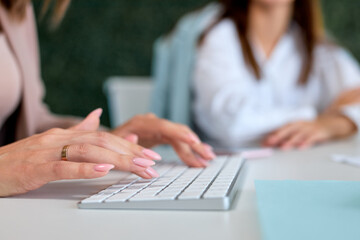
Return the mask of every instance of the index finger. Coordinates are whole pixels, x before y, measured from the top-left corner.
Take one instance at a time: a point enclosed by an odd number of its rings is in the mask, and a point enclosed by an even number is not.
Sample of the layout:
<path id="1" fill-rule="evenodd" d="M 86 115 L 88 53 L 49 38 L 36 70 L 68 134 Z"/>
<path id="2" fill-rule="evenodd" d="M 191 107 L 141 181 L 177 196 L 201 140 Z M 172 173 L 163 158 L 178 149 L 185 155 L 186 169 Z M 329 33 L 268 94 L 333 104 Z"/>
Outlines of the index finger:
<path id="1" fill-rule="evenodd" d="M 167 141 L 168 142 L 174 140 L 184 142 L 189 144 L 196 143 L 200 143 L 201 141 L 199 138 L 188 126 L 180 124 L 174 123 L 164 119 L 160 119 L 154 124 L 157 124 L 160 131 L 159 133 L 163 139 Z"/>
<path id="2" fill-rule="evenodd" d="M 206 167 L 207 165 L 206 161 L 204 161 L 195 154 L 190 147 L 190 146 L 184 143 L 179 142 L 175 142 L 171 144 L 174 149 L 182 161 L 191 167 Z"/>
<path id="3" fill-rule="evenodd" d="M 162 134 L 163 138 L 165 138 L 167 142 L 172 143 L 183 143 L 189 145 L 192 150 L 198 154 L 203 158 L 209 160 L 215 158 L 216 156 L 212 150 L 212 148 L 207 145 L 203 144 L 197 134 L 192 131 L 189 127 L 184 125 L 168 122 L 168 124 L 163 124 L 165 125 L 162 129 Z"/>
<path id="4" fill-rule="evenodd" d="M 272 133 L 266 138 L 265 143 L 268 146 L 276 146 L 278 145 L 290 136 L 291 136 L 293 132 L 294 132 L 299 128 L 299 124 L 297 123 L 292 123 L 287 125 L 286 125 Z"/>

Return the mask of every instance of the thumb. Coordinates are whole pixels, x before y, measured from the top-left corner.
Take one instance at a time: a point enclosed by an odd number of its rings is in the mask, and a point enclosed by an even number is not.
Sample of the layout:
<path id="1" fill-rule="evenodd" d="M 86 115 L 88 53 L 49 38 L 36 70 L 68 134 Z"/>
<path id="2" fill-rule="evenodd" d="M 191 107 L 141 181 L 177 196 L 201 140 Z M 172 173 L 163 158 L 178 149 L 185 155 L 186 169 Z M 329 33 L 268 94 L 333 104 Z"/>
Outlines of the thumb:
<path id="1" fill-rule="evenodd" d="M 100 122 L 100 117 L 103 111 L 101 108 L 98 108 L 90 113 L 85 119 L 78 124 L 70 128 L 70 129 L 75 130 L 81 130 L 86 131 L 84 130 L 91 131 L 95 131 L 99 128 Z"/>

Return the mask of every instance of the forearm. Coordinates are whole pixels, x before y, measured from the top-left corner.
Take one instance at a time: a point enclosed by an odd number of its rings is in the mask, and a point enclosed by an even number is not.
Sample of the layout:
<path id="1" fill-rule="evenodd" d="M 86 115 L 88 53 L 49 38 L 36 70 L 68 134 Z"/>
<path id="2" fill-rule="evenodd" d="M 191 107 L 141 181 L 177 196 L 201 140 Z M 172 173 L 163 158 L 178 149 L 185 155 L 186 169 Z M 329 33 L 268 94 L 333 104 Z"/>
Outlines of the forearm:
<path id="1" fill-rule="evenodd" d="M 324 117 L 331 116 L 339 122 L 338 131 L 343 131 L 342 135 L 343 134 L 346 133 L 350 135 L 359 132 L 360 124 L 360 104 L 356 102 L 352 102 L 354 103 L 340 104 L 336 106 L 336 104 L 335 103 L 328 108 L 323 113 L 320 117 Z"/>
<path id="2" fill-rule="evenodd" d="M 344 115 L 340 114 L 323 114 L 319 116 L 317 120 L 323 124 L 325 125 L 328 130 L 333 139 L 337 139 L 347 137 L 352 135 L 356 133 L 358 128 L 354 122 L 351 119 Z"/>
<path id="3" fill-rule="evenodd" d="M 315 119 L 317 114 L 315 109 L 311 107 L 300 107 L 295 109 L 281 108 L 266 108 L 260 109 L 254 106 L 244 105 L 238 106 L 237 110 L 232 112 L 226 111 L 226 104 L 216 109 L 209 107 L 207 111 L 205 106 L 202 111 L 197 112 L 197 125 L 212 139 L 222 143 L 229 147 L 237 147 L 240 145 L 245 145 L 258 142 L 268 133 L 291 122 L 298 121 L 312 120 Z"/>

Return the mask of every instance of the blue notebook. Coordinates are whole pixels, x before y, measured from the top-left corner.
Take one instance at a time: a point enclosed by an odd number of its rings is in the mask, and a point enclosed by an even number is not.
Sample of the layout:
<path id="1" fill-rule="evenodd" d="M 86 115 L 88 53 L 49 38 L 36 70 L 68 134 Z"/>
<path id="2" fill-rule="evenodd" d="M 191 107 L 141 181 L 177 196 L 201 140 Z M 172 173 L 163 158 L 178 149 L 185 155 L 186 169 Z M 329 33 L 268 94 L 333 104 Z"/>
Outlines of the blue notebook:
<path id="1" fill-rule="evenodd" d="M 258 209 L 263 239 L 268 240 L 320 240 L 324 239 L 329 240 L 360 240 L 360 182 L 340 181 L 259 181 L 255 181 Z"/>

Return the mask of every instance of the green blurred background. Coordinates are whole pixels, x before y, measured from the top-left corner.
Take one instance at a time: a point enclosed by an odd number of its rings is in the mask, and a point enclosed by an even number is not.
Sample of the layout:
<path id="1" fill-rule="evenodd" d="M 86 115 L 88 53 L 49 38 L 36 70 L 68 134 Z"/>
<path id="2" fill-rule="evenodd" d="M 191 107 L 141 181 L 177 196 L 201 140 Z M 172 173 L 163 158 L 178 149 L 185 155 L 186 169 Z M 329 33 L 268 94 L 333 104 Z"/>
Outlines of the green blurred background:
<path id="1" fill-rule="evenodd" d="M 47 92 L 45 100 L 53 112 L 83 116 L 95 108 L 101 107 L 105 109 L 102 119 L 102 124 L 109 125 L 109 119 L 106 98 L 102 90 L 102 85 L 107 76 L 120 75 L 150 75 L 152 54 L 152 45 L 155 39 L 164 33 L 169 32 L 181 15 L 207 4 L 210 0 L 73 0 L 64 20 L 59 28 L 55 31 L 49 31 L 47 21 L 41 21 L 38 26 L 42 63 L 42 76 L 46 86 Z M 351 51 L 359 61 L 360 58 L 360 23 L 359 18 L 360 0 L 323 0 L 323 7 L 327 29 L 340 43 Z M 39 13 L 42 1 L 35 1 L 35 11 Z"/>

